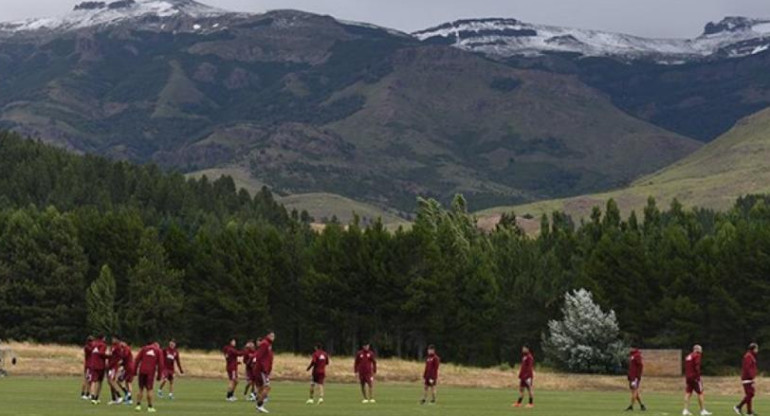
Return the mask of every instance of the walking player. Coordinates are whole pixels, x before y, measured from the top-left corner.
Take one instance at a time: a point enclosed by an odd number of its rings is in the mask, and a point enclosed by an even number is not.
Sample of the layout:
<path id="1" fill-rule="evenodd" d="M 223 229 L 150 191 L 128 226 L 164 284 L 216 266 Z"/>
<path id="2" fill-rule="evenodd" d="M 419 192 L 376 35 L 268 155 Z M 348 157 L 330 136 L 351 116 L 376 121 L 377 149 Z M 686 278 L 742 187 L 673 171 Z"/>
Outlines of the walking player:
<path id="1" fill-rule="evenodd" d="M 643 358 L 640 350 L 633 347 L 629 355 L 628 374 L 629 387 L 631 392 L 631 401 L 629 406 L 625 411 L 633 411 L 635 402 L 638 402 L 642 411 L 646 411 L 646 407 L 643 403 L 641 398 L 640 391 L 641 380 L 643 372 Z"/>
<path id="2" fill-rule="evenodd" d="M 324 387 L 326 366 L 330 365 L 330 359 L 328 353 L 323 349 L 322 345 L 319 343 L 315 345 L 314 352 L 309 365 L 306 371 L 310 371 L 312 368 L 312 378 L 310 390 L 310 396 L 306 404 L 314 404 L 314 395 L 316 387 L 318 388 L 318 404 L 324 404 Z"/>
<path id="3" fill-rule="evenodd" d="M 184 374 L 184 371 L 181 365 L 180 357 L 175 340 L 171 340 L 168 345 L 163 351 L 164 355 L 163 362 L 164 366 L 163 379 L 158 390 L 158 396 L 162 398 L 163 396 L 163 389 L 167 381 L 169 385 L 169 392 L 168 396 L 172 401 L 174 397 L 174 379 L 176 367 L 178 367 L 180 374 Z"/>
<path id="4" fill-rule="evenodd" d="M 160 381 L 163 371 L 163 363 L 162 365 L 163 352 L 157 342 L 152 342 L 143 347 L 136 356 L 135 365 L 137 371 L 139 391 L 138 390 L 136 411 L 142 411 L 141 403 L 145 392 L 148 404 L 148 412 L 152 413 L 157 412 L 153 406 L 153 393 L 154 381 Z"/>
<path id="5" fill-rule="evenodd" d="M 520 370 L 518 375 L 520 383 L 519 392 L 520 394 L 518 400 L 514 405 L 514 407 L 521 407 L 523 400 L 524 391 L 527 389 L 529 401 L 526 407 L 530 408 L 534 407 L 534 396 L 533 392 L 534 382 L 534 357 L 533 355 L 527 346 L 522 346 L 522 354 Z"/>
<path id="6" fill-rule="evenodd" d="M 426 404 L 428 397 L 429 392 L 431 397 L 430 404 L 436 404 L 437 394 L 437 385 L 440 362 L 440 358 L 436 353 L 435 345 L 429 345 L 427 351 L 427 355 L 425 368 L 423 376 L 424 382 L 424 393 L 421 402 L 422 405 Z"/>
<path id="7" fill-rule="evenodd" d="M 755 343 L 751 343 L 743 358 L 742 367 L 742 383 L 745 394 L 743 399 L 734 409 L 737 414 L 741 415 L 743 407 L 746 404 L 748 415 L 753 416 L 753 399 L 755 395 L 755 389 L 754 385 L 757 374 L 757 361 L 758 345 Z"/>
<path id="8" fill-rule="evenodd" d="M 354 371 L 358 376 L 363 397 L 362 404 L 372 404 L 376 403 L 373 394 L 374 377 L 377 372 L 377 367 L 376 356 L 369 343 L 366 343 L 358 353 L 357 353 L 354 364 Z"/>
<path id="9" fill-rule="evenodd" d="M 226 362 L 226 370 L 228 378 L 228 387 L 226 401 L 233 402 L 237 400 L 234 393 L 238 383 L 238 358 L 244 355 L 243 351 L 240 351 L 236 349 L 237 342 L 236 338 L 232 338 L 229 343 L 223 348 L 223 352 Z"/>
<path id="10" fill-rule="evenodd" d="M 262 340 L 259 345 L 255 354 L 255 362 L 253 370 L 255 371 L 255 384 L 257 388 L 257 411 L 261 413 L 270 413 L 264 406 L 271 389 L 270 384 L 270 377 L 272 370 L 274 355 L 272 346 L 275 340 L 275 333 L 271 330 Z"/>
<path id="11" fill-rule="evenodd" d="M 699 345 L 694 345 L 692 352 L 686 357 L 685 362 L 686 389 L 684 409 L 682 413 L 683 416 L 689 416 L 693 414 L 689 411 L 690 400 L 693 392 L 697 394 L 700 411 L 700 416 L 709 416 L 713 413 L 708 412 L 705 408 L 703 387 L 701 377 L 701 369 L 702 347 Z"/>

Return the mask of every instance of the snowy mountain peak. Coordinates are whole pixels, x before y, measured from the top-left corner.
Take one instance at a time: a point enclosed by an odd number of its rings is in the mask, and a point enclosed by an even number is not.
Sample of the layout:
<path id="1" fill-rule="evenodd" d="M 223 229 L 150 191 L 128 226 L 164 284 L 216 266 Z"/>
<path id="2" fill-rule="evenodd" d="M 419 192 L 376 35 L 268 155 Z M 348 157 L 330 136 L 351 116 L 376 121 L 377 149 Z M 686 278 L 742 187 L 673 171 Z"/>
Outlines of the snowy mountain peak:
<path id="1" fill-rule="evenodd" d="M 0 23 L 0 32 L 56 31 L 81 29 L 89 27 L 110 25 L 133 19 L 149 17 L 165 18 L 183 16 L 195 18 L 206 18 L 228 13 L 226 11 L 205 5 L 192 0 L 119 0 L 115 1 L 85 1 L 77 4 L 69 14 L 55 18 L 31 19 L 19 22 L 5 23 Z"/>
<path id="2" fill-rule="evenodd" d="M 585 57 L 611 57 L 623 60 L 650 60 L 662 63 L 673 64 L 697 60 L 746 56 L 763 52 L 770 48 L 770 20 L 753 19 L 741 17 L 729 17 L 717 23 L 709 23 L 703 35 L 694 39 L 653 39 L 618 33 L 526 23 L 516 19 L 492 18 L 458 20 L 412 34 L 423 42 L 448 45 L 497 58 L 508 58 L 516 56 L 538 56 L 555 53 L 564 53 Z"/>

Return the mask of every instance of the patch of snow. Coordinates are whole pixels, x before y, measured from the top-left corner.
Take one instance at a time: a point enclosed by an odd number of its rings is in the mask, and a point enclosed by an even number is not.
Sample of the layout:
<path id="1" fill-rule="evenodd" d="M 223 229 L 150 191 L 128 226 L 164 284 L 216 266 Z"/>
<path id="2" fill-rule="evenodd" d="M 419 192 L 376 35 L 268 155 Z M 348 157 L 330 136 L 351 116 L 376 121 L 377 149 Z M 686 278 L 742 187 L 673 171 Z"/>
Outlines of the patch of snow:
<path id="1" fill-rule="evenodd" d="M 193 27 L 194 30 L 200 30 L 202 26 L 199 24 L 194 24 Z"/>
<path id="2" fill-rule="evenodd" d="M 752 30 L 757 33 L 770 34 L 770 22 L 765 22 L 767 23 L 763 23 L 757 24 L 752 26 Z"/>
<path id="3" fill-rule="evenodd" d="M 770 45 L 761 45 L 763 46 L 759 46 L 752 50 L 751 55 L 755 55 L 761 53 L 770 49 Z"/>

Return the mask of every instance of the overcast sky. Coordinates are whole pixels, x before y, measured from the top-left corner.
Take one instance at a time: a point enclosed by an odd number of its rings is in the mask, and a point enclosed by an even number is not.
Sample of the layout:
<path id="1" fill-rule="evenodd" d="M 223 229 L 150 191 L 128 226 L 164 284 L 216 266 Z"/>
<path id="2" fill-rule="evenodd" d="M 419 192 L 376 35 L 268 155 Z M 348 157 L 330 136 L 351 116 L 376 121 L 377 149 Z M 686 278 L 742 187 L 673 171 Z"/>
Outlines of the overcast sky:
<path id="1" fill-rule="evenodd" d="M 699 35 L 706 22 L 720 19 L 725 16 L 736 15 L 770 18 L 770 0 L 203 0 L 208 4 L 232 10 L 257 12 L 280 8 L 291 8 L 332 15 L 342 19 L 363 21 L 406 31 L 414 31 L 459 18 L 478 17 L 511 17 L 530 22 L 606 30 L 652 37 L 693 37 Z M 0 0 L 0 21 L 18 20 L 30 17 L 47 17 L 66 13 L 79 1 L 63 0 Z"/>

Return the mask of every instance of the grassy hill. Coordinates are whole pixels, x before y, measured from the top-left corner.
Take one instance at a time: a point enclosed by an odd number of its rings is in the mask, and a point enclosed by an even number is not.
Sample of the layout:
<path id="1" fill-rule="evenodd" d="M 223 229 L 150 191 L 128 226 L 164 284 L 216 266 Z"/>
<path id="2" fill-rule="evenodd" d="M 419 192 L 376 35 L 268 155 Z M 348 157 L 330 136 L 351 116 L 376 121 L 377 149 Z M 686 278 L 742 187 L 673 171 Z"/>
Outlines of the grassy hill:
<path id="1" fill-rule="evenodd" d="M 627 213 L 631 210 L 641 210 L 649 196 L 655 197 L 659 204 L 667 204 L 675 198 L 685 205 L 717 209 L 725 209 L 731 206 L 737 197 L 751 193 L 770 193 L 770 108 L 739 121 L 730 131 L 686 158 L 656 173 L 638 179 L 630 187 L 614 191 L 571 198 L 551 200 L 525 205 L 502 207 L 481 211 L 478 215 L 487 216 L 512 210 L 521 215 L 527 214 L 536 215 L 562 209 L 575 217 L 586 217 L 594 206 L 603 206 L 609 198 L 615 199 L 622 210 Z"/>

